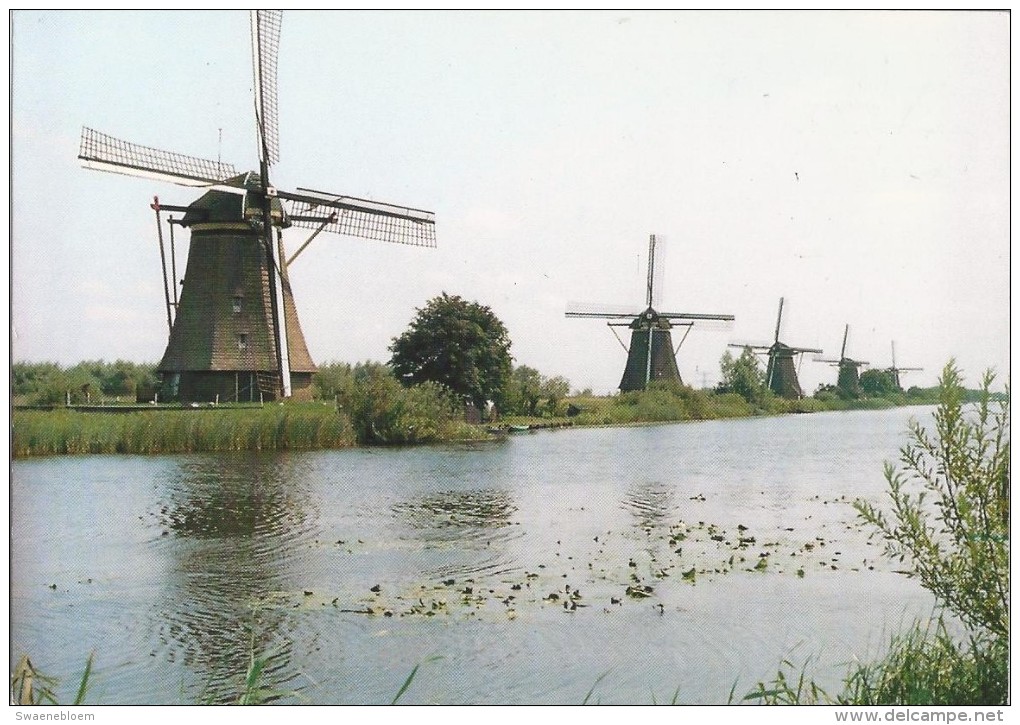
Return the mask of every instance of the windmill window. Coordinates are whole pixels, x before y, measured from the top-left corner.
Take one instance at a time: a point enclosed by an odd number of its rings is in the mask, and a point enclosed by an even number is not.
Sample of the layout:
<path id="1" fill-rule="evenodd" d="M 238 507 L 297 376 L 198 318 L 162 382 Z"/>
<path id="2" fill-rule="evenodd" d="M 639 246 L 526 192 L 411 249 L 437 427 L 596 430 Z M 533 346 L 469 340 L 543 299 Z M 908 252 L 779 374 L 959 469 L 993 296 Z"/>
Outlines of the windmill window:
<path id="1" fill-rule="evenodd" d="M 239 295 L 233 297 L 232 309 L 234 313 L 240 313 L 241 311 L 243 297 Z"/>
<path id="2" fill-rule="evenodd" d="M 239 351 L 243 351 L 247 349 L 247 340 L 248 336 L 247 333 L 239 333 L 237 336 L 237 343 Z"/>

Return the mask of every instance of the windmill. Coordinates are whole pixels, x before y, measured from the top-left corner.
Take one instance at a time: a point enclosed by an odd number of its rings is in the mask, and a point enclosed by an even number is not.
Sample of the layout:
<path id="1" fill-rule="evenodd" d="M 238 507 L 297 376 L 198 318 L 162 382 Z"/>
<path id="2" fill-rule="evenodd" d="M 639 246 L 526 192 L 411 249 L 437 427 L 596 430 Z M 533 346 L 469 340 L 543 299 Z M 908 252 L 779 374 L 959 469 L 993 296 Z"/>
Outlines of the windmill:
<path id="1" fill-rule="evenodd" d="M 855 398 L 860 396 L 861 392 L 859 378 L 859 368 L 869 364 L 868 362 L 855 360 L 846 357 L 846 350 L 849 327 L 847 323 L 845 330 L 839 360 L 825 360 L 821 359 L 817 361 L 833 364 L 838 366 L 837 388 L 849 396 Z"/>
<path id="2" fill-rule="evenodd" d="M 647 287 L 645 309 L 641 311 L 616 312 L 607 310 L 568 310 L 565 317 L 607 319 L 607 323 L 628 354 L 626 365 L 619 387 L 621 391 L 644 390 L 652 380 L 670 380 L 682 383 L 676 361 L 676 353 L 685 340 L 695 321 L 734 321 L 734 315 L 661 312 L 655 309 L 658 302 L 655 290 L 656 235 L 652 234 L 649 239 Z M 628 327 L 632 331 L 629 349 L 619 337 L 613 327 Z M 677 348 L 673 347 L 671 329 L 675 326 L 687 328 Z"/>
<path id="3" fill-rule="evenodd" d="M 205 189 L 206 193 L 188 206 L 163 205 L 154 199 L 162 262 L 169 340 L 157 370 L 163 381 L 163 395 L 183 401 L 231 401 L 311 397 L 311 375 L 316 371 L 302 333 L 286 268 L 321 231 L 395 243 L 435 247 L 433 212 L 299 187 L 293 192 L 275 188 L 269 178 L 270 166 L 279 161 L 277 67 L 282 11 L 251 11 L 255 119 L 257 132 L 259 171 L 239 172 L 231 165 L 126 142 L 84 127 L 78 157 L 85 167 Z M 161 214 L 184 213 L 181 219 L 170 218 L 171 236 L 175 224 L 187 228 L 191 235 L 186 270 L 179 298 L 175 279 L 171 296 L 167 278 Z M 292 226 L 314 231 L 289 260 L 285 257 L 281 230 Z M 176 267 L 171 240 L 171 263 Z"/>
<path id="4" fill-rule="evenodd" d="M 898 390 L 903 390 L 900 380 L 900 373 L 910 371 L 920 371 L 924 368 L 916 367 L 897 367 L 896 363 L 895 348 L 895 343 L 894 340 L 891 344 L 892 360 L 892 367 L 885 369 L 891 376 L 893 382 Z"/>
<path id="5" fill-rule="evenodd" d="M 754 350 L 768 355 L 765 378 L 766 386 L 779 396 L 790 399 L 798 399 L 803 397 L 803 392 L 799 384 L 796 367 L 794 363 L 794 357 L 806 353 L 822 354 L 822 350 L 818 349 L 789 346 L 779 341 L 784 302 L 784 298 L 780 298 L 774 341 L 772 346 L 730 343 L 729 347 L 736 347 Z"/>

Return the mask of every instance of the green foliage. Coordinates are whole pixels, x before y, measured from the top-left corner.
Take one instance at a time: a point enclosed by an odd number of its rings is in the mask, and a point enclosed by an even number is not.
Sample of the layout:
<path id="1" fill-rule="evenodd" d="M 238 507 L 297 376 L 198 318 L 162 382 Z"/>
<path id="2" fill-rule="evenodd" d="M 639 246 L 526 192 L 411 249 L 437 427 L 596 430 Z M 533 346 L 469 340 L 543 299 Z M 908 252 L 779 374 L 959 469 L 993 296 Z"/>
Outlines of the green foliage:
<path id="1" fill-rule="evenodd" d="M 916 625 L 904 635 L 894 638 L 886 655 L 875 663 L 854 665 L 844 679 L 842 692 L 833 698 L 802 674 L 794 679 L 787 674 L 791 664 L 785 661 L 773 681 L 761 683 L 743 699 L 764 704 L 937 705 L 995 705 L 1009 703 L 1009 513 L 1010 488 L 1009 393 L 992 394 L 993 373 L 985 373 L 974 406 L 964 407 L 968 396 L 956 365 L 950 360 L 940 377 L 934 435 L 915 421 L 911 423 L 908 443 L 900 450 L 900 470 L 888 463 L 885 468 L 892 508 L 887 511 L 860 499 L 854 504 L 860 518 L 883 538 L 886 556 L 908 563 L 909 573 L 934 595 L 938 603 L 966 626 L 969 635 L 962 644 L 950 635 L 941 617 L 925 626 Z"/>
<path id="2" fill-rule="evenodd" d="M 282 658 L 281 652 L 257 652 L 253 633 L 249 653 L 248 665 L 242 681 L 241 690 L 233 704 L 247 706 L 268 704 L 286 698 L 295 697 L 301 694 L 296 690 L 283 690 L 264 684 L 265 674 L 273 668 L 275 661 Z"/>
<path id="3" fill-rule="evenodd" d="M 447 437 L 460 418 L 460 406 L 455 396 L 442 385 L 429 381 L 407 388 L 402 386 L 392 374 L 378 368 L 371 371 L 364 380 L 354 385 L 348 398 L 340 398 L 342 407 L 350 416 L 358 442 L 373 444 L 407 444 L 433 442 Z"/>
<path id="4" fill-rule="evenodd" d="M 58 680 L 38 671 L 26 655 L 21 657 L 14 669 L 11 679 L 11 705 L 40 705 L 45 704 L 58 705 L 57 694 Z M 92 674 L 93 655 L 89 654 L 72 704 L 76 706 L 84 703 Z"/>
<path id="5" fill-rule="evenodd" d="M 1009 689 L 1008 645 L 1002 637 L 984 643 L 974 639 L 962 644 L 955 641 L 946 630 L 944 622 L 940 619 L 925 629 L 917 625 L 905 635 L 894 639 L 886 656 L 875 664 L 855 666 L 844 680 L 844 689 L 837 699 L 840 704 L 869 705 L 992 705 L 1007 704 Z"/>
<path id="6" fill-rule="evenodd" d="M 352 366 L 348 363 L 332 361 L 318 365 L 318 371 L 313 378 L 313 395 L 315 399 L 332 401 L 341 400 L 349 401 L 357 386 L 365 384 L 372 379 L 381 375 L 392 376 L 392 370 L 383 363 L 372 361 L 359 362 Z"/>
<path id="7" fill-rule="evenodd" d="M 720 391 L 737 393 L 751 404 L 761 403 L 769 393 L 766 386 L 765 375 L 757 356 L 751 348 L 745 347 L 736 359 L 728 350 L 724 353 L 720 361 L 722 380 L 720 384 Z"/>
<path id="8" fill-rule="evenodd" d="M 504 400 L 504 407 L 501 412 L 509 415 L 530 416 L 535 417 L 542 416 L 555 417 L 564 414 L 566 406 L 564 402 L 570 391 L 570 383 L 565 378 L 558 376 L 547 378 L 533 368 L 523 365 L 513 368 Z"/>
<path id="9" fill-rule="evenodd" d="M 144 454 L 213 451 L 311 449 L 350 447 L 356 441 L 347 415 L 339 415 L 333 407 L 320 404 L 286 404 L 254 408 L 231 408 L 194 410 L 168 409 L 126 413 L 79 412 L 70 410 L 36 411 L 14 411 L 12 418 L 12 452 L 16 457 L 59 454 L 124 453 Z"/>
<path id="10" fill-rule="evenodd" d="M 751 414 L 749 406 L 736 394 L 714 395 L 669 381 L 655 381 L 650 384 L 646 390 L 625 392 L 610 398 L 573 398 L 570 402 L 582 411 L 574 420 L 580 425 L 603 425 L 700 420 Z"/>
<path id="11" fill-rule="evenodd" d="M 408 330 L 394 340 L 389 349 L 392 353 L 391 365 L 397 377 L 406 384 L 413 385 L 428 381 L 445 386 L 463 399 L 471 402 L 481 411 L 490 399 L 503 410 L 512 368 L 509 333 L 501 322 L 488 307 L 444 293 L 434 298 L 418 311 Z"/>
<path id="12" fill-rule="evenodd" d="M 909 443 L 900 450 L 901 471 L 887 463 L 885 474 L 890 487 L 891 511 L 885 511 L 868 501 L 854 503 L 860 517 L 885 539 L 885 555 L 909 562 L 912 573 L 942 604 L 979 636 L 1009 637 L 1009 502 L 1010 498 L 1008 389 L 1006 400 L 992 404 L 990 388 L 995 376 L 989 372 L 983 377 L 982 396 L 973 410 L 964 409 L 964 391 L 958 369 L 950 362 L 942 373 L 934 436 L 916 422 L 911 423 Z"/>
<path id="13" fill-rule="evenodd" d="M 886 370 L 870 369 L 861 373 L 859 377 L 859 383 L 861 390 L 865 395 L 875 397 L 887 397 L 897 395 L 902 392 L 894 379 L 892 372 Z"/>
<path id="14" fill-rule="evenodd" d="M 882 658 L 872 663 L 851 665 L 843 679 L 840 693 L 831 695 L 806 675 L 807 664 L 797 674 L 792 663 L 785 659 L 773 679 L 761 682 L 741 699 L 745 702 L 768 705 L 850 705 L 861 706 L 894 705 L 904 706 L 999 705 L 1008 703 L 1009 687 L 1008 645 L 1002 638 L 983 643 L 973 639 L 960 644 L 950 636 L 942 620 L 938 619 L 926 626 L 916 624 L 905 634 L 893 638 L 888 651 Z"/>
<path id="15" fill-rule="evenodd" d="M 69 392 L 72 403 L 77 404 L 115 398 L 133 399 L 139 387 L 156 385 L 155 366 L 118 360 L 112 363 L 101 361 L 85 361 L 66 369 L 53 362 L 33 363 L 13 363 L 11 370 L 12 396 L 17 402 L 32 405 L 57 405 L 65 403 Z"/>

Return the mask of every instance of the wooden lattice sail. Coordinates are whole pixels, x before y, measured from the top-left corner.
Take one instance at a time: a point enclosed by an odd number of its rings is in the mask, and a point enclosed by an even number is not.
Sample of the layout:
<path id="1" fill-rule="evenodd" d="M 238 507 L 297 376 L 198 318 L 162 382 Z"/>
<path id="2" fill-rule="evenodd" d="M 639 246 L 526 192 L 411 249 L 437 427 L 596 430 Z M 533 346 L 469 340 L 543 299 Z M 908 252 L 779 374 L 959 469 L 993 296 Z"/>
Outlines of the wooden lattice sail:
<path id="1" fill-rule="evenodd" d="M 685 339 L 695 321 L 717 321 L 732 322 L 735 318 L 731 315 L 666 312 L 656 310 L 657 301 L 655 292 L 656 270 L 656 250 L 657 236 L 652 234 L 649 241 L 646 308 L 639 312 L 617 312 L 606 310 L 575 309 L 566 311 L 566 317 L 605 319 L 610 327 L 628 327 L 631 331 L 630 345 L 626 347 L 628 356 L 619 387 L 622 392 L 644 390 L 651 381 L 670 381 L 683 384 L 676 361 L 676 352 Z M 673 327 L 685 327 L 684 336 L 677 347 L 673 348 L 672 331 Z"/>
<path id="2" fill-rule="evenodd" d="M 321 231 L 418 246 L 435 247 L 434 215 L 429 211 L 298 187 L 295 193 L 275 188 L 269 180 L 269 166 L 279 161 L 278 112 L 276 74 L 282 14 L 278 11 L 260 10 L 251 13 L 255 106 L 258 141 L 259 171 L 240 174 L 230 165 L 126 142 L 85 127 L 78 156 L 86 167 L 206 189 L 206 193 L 188 207 L 155 204 L 170 342 L 158 367 L 163 379 L 163 395 L 184 401 L 237 401 L 310 396 L 311 375 L 316 372 L 299 322 L 286 268 Z M 174 247 L 171 234 L 170 254 L 172 274 L 168 278 L 162 214 L 184 212 L 184 218 L 170 223 L 189 229 L 191 236 L 187 266 L 179 298 L 177 292 Z M 285 257 L 280 230 L 291 226 L 312 229 L 313 233 L 289 260 Z"/>

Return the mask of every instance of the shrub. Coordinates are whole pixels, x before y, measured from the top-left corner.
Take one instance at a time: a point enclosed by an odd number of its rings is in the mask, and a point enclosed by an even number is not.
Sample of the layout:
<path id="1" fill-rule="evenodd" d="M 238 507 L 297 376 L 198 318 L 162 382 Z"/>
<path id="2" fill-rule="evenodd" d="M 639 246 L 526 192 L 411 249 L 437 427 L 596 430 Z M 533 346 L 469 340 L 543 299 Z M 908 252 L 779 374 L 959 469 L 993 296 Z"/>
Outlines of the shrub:
<path id="1" fill-rule="evenodd" d="M 973 410 L 965 410 L 960 373 L 951 361 L 942 372 L 934 436 L 915 421 L 910 426 L 910 442 L 900 450 L 901 471 L 888 463 L 885 468 L 892 508 L 887 512 L 864 500 L 854 503 L 860 517 L 885 539 L 885 555 L 910 562 L 911 572 L 942 604 L 977 634 L 1006 638 L 1009 628 L 1009 399 L 992 404 L 990 388 L 995 376 L 990 372 L 983 377 L 982 394 Z"/>

